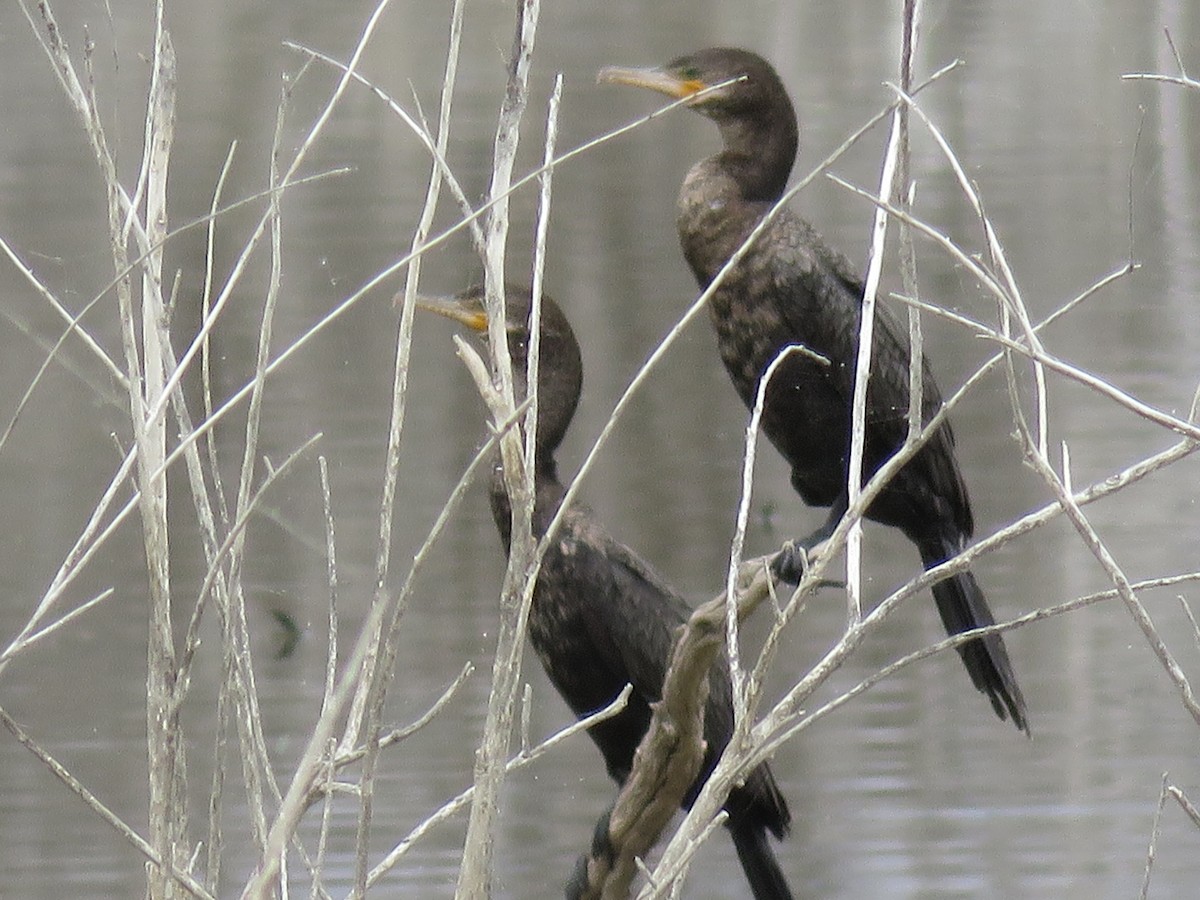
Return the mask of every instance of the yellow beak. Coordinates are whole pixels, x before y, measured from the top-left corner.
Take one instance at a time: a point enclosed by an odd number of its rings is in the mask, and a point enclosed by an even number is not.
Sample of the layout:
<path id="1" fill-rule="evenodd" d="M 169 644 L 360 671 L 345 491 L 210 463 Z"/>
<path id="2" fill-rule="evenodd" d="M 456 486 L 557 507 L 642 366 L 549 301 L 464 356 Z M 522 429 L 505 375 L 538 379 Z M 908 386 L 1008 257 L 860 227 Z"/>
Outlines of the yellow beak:
<path id="1" fill-rule="evenodd" d="M 415 302 L 418 308 L 432 312 L 460 323 L 477 332 L 487 332 L 488 322 L 486 311 L 478 299 L 464 299 L 457 297 L 445 297 L 418 295 Z"/>
<path id="2" fill-rule="evenodd" d="M 609 66 L 601 69 L 597 76 L 597 82 L 628 85 L 647 88 L 677 99 L 688 98 L 709 86 L 699 79 L 681 79 L 659 68 L 632 68 Z"/>

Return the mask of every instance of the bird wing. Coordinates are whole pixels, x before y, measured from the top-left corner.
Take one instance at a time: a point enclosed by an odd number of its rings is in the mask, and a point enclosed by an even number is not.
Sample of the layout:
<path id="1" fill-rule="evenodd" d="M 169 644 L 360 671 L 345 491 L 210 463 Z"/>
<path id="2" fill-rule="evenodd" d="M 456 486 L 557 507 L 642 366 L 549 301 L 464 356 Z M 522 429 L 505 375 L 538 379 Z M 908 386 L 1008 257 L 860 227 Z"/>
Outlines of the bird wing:
<path id="1" fill-rule="evenodd" d="M 645 562 L 627 547 L 614 539 L 583 510 L 573 509 L 564 525 L 561 562 L 571 583 L 588 586 L 575 600 L 593 646 L 599 657 L 595 662 L 624 675 L 638 693 L 651 702 L 659 699 L 668 661 L 680 627 L 690 613 L 688 606 Z"/>
<path id="2" fill-rule="evenodd" d="M 562 533 L 562 562 L 572 583 L 589 586 L 576 600 L 600 663 L 614 671 L 622 671 L 638 693 L 651 702 L 659 700 L 670 657 L 682 627 L 693 610 L 642 558 L 612 536 L 581 506 L 569 510 Z M 711 706 L 730 708 L 729 678 L 724 666 L 713 666 Z M 726 739 L 732 728 L 732 718 L 723 727 Z"/>
<path id="3" fill-rule="evenodd" d="M 830 373 L 831 380 L 848 405 L 852 397 L 854 361 L 856 357 L 864 285 L 844 256 L 826 245 L 810 225 L 785 209 L 776 221 L 770 241 L 779 251 L 772 255 L 772 291 L 787 332 L 836 363 Z M 904 436 L 908 404 L 908 371 L 910 355 L 907 331 L 886 306 L 877 304 L 872 350 L 874 370 L 904 372 L 902 378 L 873 378 L 871 382 L 871 422 L 879 427 Z M 923 392 L 928 418 L 940 403 L 940 396 L 927 364 L 923 368 Z"/>
<path id="4" fill-rule="evenodd" d="M 607 569 L 612 581 L 612 606 L 602 614 L 598 628 L 603 628 L 613 642 L 635 688 L 653 702 L 659 700 L 668 665 L 682 627 L 694 610 L 644 560 L 625 545 L 613 539 L 597 526 L 598 536 L 591 546 L 604 547 L 604 556 L 613 564 Z M 705 715 L 705 734 L 710 753 L 723 749 L 733 731 L 732 693 L 727 663 L 723 655 L 710 669 L 710 693 Z"/>
<path id="5" fill-rule="evenodd" d="M 830 382 L 849 408 L 853 395 L 853 379 L 864 285 L 844 256 L 826 245 L 810 224 L 784 209 L 774 225 L 773 245 L 782 249 L 774 255 L 772 278 L 780 313 L 789 331 L 813 349 L 842 364 L 831 367 Z M 903 444 L 908 430 L 910 347 L 907 327 L 885 303 L 876 304 L 872 348 L 872 373 L 868 397 L 867 465 L 872 471 Z M 921 474 L 935 495 L 951 506 L 960 531 L 968 535 L 974 530 L 965 488 L 954 455 L 954 434 L 948 421 L 935 432 L 910 466 Z M 944 402 L 926 356 L 922 357 L 922 420 L 928 422 Z"/>
<path id="6" fill-rule="evenodd" d="M 553 557 L 547 557 L 562 580 L 581 587 L 572 604 L 585 622 L 588 633 L 587 657 L 575 660 L 575 665 L 621 674 L 634 688 L 633 706 L 659 701 L 669 660 L 682 625 L 692 610 L 644 561 L 624 545 L 613 539 L 582 507 L 567 511 Z M 750 772 L 744 785 L 734 788 L 726 804 L 736 828 L 762 825 L 781 839 L 789 830 L 790 812 L 765 762 Z M 732 694 L 727 663 L 717 662 L 710 671 L 710 691 L 705 710 L 705 759 L 700 777 L 684 800 L 689 807 L 733 732 Z M 632 744 L 626 749 L 622 739 L 593 732 L 614 777 L 622 782 L 632 758 Z"/>

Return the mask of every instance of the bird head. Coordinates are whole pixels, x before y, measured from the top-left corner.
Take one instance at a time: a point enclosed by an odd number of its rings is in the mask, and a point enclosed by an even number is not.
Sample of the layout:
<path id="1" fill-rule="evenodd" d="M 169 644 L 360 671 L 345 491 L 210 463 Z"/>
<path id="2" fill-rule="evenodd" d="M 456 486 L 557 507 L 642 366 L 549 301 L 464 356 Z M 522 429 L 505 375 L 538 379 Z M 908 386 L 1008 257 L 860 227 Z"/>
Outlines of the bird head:
<path id="1" fill-rule="evenodd" d="M 674 98 L 687 100 L 687 106 L 717 123 L 726 149 L 712 160 L 737 183 L 744 200 L 772 201 L 782 194 L 798 148 L 799 134 L 795 112 L 786 90 L 774 68 L 756 53 L 736 48 L 710 48 L 675 59 L 664 66 L 652 68 L 607 67 L 598 72 L 598 81 L 648 88 Z"/>
<path id="2" fill-rule="evenodd" d="M 579 346 L 572 329 L 560 307 L 550 297 L 543 295 L 540 310 L 538 386 L 538 446 L 551 451 L 560 443 L 574 414 L 582 384 L 582 366 Z M 532 293 L 528 288 L 510 284 L 505 288 L 505 332 L 515 380 L 514 386 L 519 403 L 527 396 L 527 375 L 530 344 L 530 319 L 533 307 Z M 417 296 L 417 307 L 456 321 L 487 340 L 489 322 L 483 285 L 476 285 L 453 297 Z"/>
<path id="3" fill-rule="evenodd" d="M 635 68 L 612 66 L 601 69 L 597 77 L 598 82 L 630 85 L 650 89 L 677 99 L 691 98 L 687 105 L 719 123 L 756 114 L 760 110 L 769 109 L 781 92 L 786 97 L 781 81 L 770 64 L 757 54 L 737 48 L 710 48 L 679 57 L 661 67 Z"/>

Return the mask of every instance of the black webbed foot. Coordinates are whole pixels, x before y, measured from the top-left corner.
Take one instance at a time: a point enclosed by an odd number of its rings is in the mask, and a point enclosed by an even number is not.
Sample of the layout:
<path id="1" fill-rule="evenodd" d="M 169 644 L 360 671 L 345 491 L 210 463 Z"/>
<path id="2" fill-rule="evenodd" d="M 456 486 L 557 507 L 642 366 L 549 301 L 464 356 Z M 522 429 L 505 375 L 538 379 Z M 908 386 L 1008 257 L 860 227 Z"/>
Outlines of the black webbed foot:
<path id="1" fill-rule="evenodd" d="M 797 586 L 807 570 L 810 558 L 816 549 L 832 535 L 844 511 L 840 504 L 834 507 L 826 521 L 812 533 L 801 539 L 787 542 L 771 561 L 771 570 L 773 575 L 780 580 Z"/>
<path id="2" fill-rule="evenodd" d="M 770 561 L 770 571 L 776 579 L 793 586 L 798 585 L 808 570 L 811 558 L 828 539 L 835 529 L 838 519 L 832 516 L 825 524 L 803 539 L 786 542 L 781 549 Z M 844 581 L 821 579 L 817 587 L 826 587 L 845 588 Z"/>
<path id="3" fill-rule="evenodd" d="M 610 834 L 611 818 L 615 806 L 615 802 L 600 816 L 595 825 L 589 854 L 579 856 L 572 874 L 564 886 L 565 900 L 574 900 L 589 895 L 593 888 L 589 875 L 589 862 L 594 861 L 603 863 L 607 868 L 611 869 L 616 859 L 617 851 L 612 843 Z"/>
<path id="4" fill-rule="evenodd" d="M 808 548 L 799 542 L 788 541 L 776 555 L 770 560 L 770 569 L 773 577 L 790 585 L 798 585 L 808 568 L 809 562 L 809 553 Z"/>

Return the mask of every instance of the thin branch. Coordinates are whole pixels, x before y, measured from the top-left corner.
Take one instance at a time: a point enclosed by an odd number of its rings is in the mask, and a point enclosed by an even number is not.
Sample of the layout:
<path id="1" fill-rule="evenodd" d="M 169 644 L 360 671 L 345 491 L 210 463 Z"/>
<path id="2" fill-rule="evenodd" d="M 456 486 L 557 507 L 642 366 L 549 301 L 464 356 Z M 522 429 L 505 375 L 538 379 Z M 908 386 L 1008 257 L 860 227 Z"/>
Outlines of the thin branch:
<path id="1" fill-rule="evenodd" d="M 1197 649 L 1200 649 L 1200 624 L 1193 613 L 1190 605 L 1181 594 L 1178 599 L 1185 615 L 1188 619 L 1192 627 L 1193 635 Z"/>
<path id="2" fill-rule="evenodd" d="M 764 727 L 762 733 L 771 733 L 761 746 L 760 755 L 765 758 L 774 753 L 779 747 L 816 722 L 845 705 L 880 682 L 917 663 L 950 650 L 954 650 L 971 641 L 989 634 L 1000 634 L 1038 622 L 1064 615 L 1086 607 L 1121 598 L 1116 588 L 1097 592 L 1057 604 L 1039 608 L 1023 615 L 997 624 L 959 633 L 905 655 L 880 669 L 837 697 L 810 711 L 802 710 L 783 727 L 772 730 Z M 1160 577 L 1139 582 L 1134 588 L 1139 591 L 1178 584 L 1200 582 L 1200 571 L 1181 575 Z"/>
<path id="3" fill-rule="evenodd" d="M 378 738 L 378 747 L 382 749 L 405 740 L 432 722 L 444 709 L 474 672 L 474 665 L 468 661 L 455 679 L 443 692 L 430 708 L 412 723 L 382 735 Z M 333 760 L 333 766 L 338 770 L 362 759 L 367 755 L 368 747 L 359 748 L 336 753 Z"/>
<path id="4" fill-rule="evenodd" d="M 506 765 L 506 773 L 514 772 L 533 762 L 569 738 L 621 713 L 625 708 L 632 690 L 632 685 L 626 685 L 619 695 L 607 706 L 593 714 L 578 720 L 547 739 L 527 753 L 523 752 L 509 759 Z M 434 827 L 448 819 L 468 805 L 472 800 L 475 790 L 473 785 L 449 801 L 423 821 L 391 850 L 380 863 L 373 868 L 368 880 L 368 887 L 373 886 L 396 865 L 409 849 Z"/>
<path id="5" fill-rule="evenodd" d="M 423 206 L 411 243 L 412 261 L 407 270 L 396 343 L 392 403 L 380 501 L 373 604 L 386 607 L 402 433 L 406 417 L 415 299 L 421 272 L 422 257 L 419 253 L 431 229 L 443 180 L 461 197 L 457 184 L 443 161 L 449 138 L 450 118 L 461 35 L 464 2 L 456 0 L 451 18 L 451 38 L 442 86 L 439 131 L 435 146 L 425 134 L 422 138 L 434 159 Z M 362 677 L 340 745 L 343 749 L 353 746 L 362 727 L 366 740 L 366 753 L 359 781 L 359 810 L 355 847 L 354 898 L 366 895 L 376 767 L 384 707 L 397 649 L 398 628 L 405 606 L 398 602 L 383 620 L 365 659 Z M 420 134 L 424 133 L 411 118 L 402 114 L 402 118 Z"/>
<path id="6" fill-rule="evenodd" d="M 858 339 L 853 385 L 847 490 L 848 503 L 853 506 L 861 492 L 866 435 L 866 412 L 873 343 L 876 296 L 881 276 L 889 217 L 878 208 L 874 217 L 868 264 L 859 314 Z M 848 626 L 862 619 L 861 583 L 862 569 L 862 522 L 857 519 L 850 527 L 846 542 L 846 585 Z M 892 124 L 880 178 L 880 196 L 886 204 L 896 192 L 901 130 L 901 106 L 893 112 Z"/>
<path id="7" fill-rule="evenodd" d="M 1077 502 L 1045 458 L 1031 448 L 1027 458 L 1052 491 L 1086 546 L 1095 557 L 1115 586 L 1134 620 L 1167 673 L 1178 689 L 1184 707 L 1200 725 L 1200 705 L 1184 672 L 1159 634 L 1143 604 L 1139 600 L 1126 576 L 1080 508 Z"/>
<path id="8" fill-rule="evenodd" d="M 444 74 L 438 136 L 436 142 L 424 126 L 416 121 L 394 98 L 359 72 L 350 71 L 345 63 L 307 46 L 287 40 L 283 42 L 284 46 L 309 56 L 345 73 L 349 72 L 350 76 L 386 103 L 391 111 L 401 119 L 419 139 L 434 161 L 435 174 L 431 181 L 431 186 L 443 181 L 450 190 L 464 217 L 469 218 L 469 228 L 476 245 L 482 244 L 482 233 L 476 220 L 471 217 L 474 210 L 445 158 L 448 141 L 451 101 L 456 80 L 458 52 L 461 42 L 463 0 L 457 0 L 451 15 L 451 37 L 446 69 Z M 436 199 L 436 188 L 432 193 Z M 414 250 L 419 246 L 414 242 Z"/>
<path id="9" fill-rule="evenodd" d="M 156 868 L 195 897 L 212 900 L 212 895 L 187 872 L 176 869 L 171 859 L 159 856 L 151 845 L 118 816 L 110 810 L 47 751 L 31 738 L 4 709 L 0 707 L 0 723 L 62 783 L 84 803 L 86 807 L 117 832 Z"/>
<path id="10" fill-rule="evenodd" d="M 230 146 L 214 187 L 205 237 L 205 271 L 201 299 L 201 316 L 206 317 L 211 313 L 213 280 L 216 251 L 216 214 L 237 146 L 236 139 Z M 223 524 L 227 525 L 230 517 L 219 464 L 215 435 L 210 429 L 204 447 L 213 484 L 213 495 Z M 204 417 L 211 416 L 213 408 L 211 343 L 207 336 L 201 344 L 201 383 Z"/>
<path id="11" fill-rule="evenodd" d="M 259 863 L 259 868 L 243 893 L 243 897 L 264 897 L 278 872 L 282 853 L 306 808 L 311 788 L 324 771 L 324 751 L 340 716 L 347 706 L 360 679 L 366 657 L 377 633 L 390 609 L 390 602 L 374 604 L 362 627 L 331 700 L 319 716 L 268 834 L 267 844 Z M 487 440 L 463 473 L 414 559 L 406 580 L 394 602 L 403 604 L 411 591 L 416 577 L 422 570 L 432 548 L 437 542 L 450 518 L 457 509 L 476 472 L 490 456 L 496 437 Z"/>
<path id="12" fill-rule="evenodd" d="M 322 695 L 321 710 L 319 715 L 323 715 L 330 705 L 336 682 L 337 664 L 338 615 L 337 610 L 338 586 L 336 555 L 336 539 L 327 461 L 322 454 L 318 459 L 322 501 L 326 531 L 326 554 L 328 589 L 328 634 L 325 681 Z"/>
<path id="13" fill-rule="evenodd" d="M 1151 874 L 1156 853 L 1157 843 L 1160 833 L 1161 819 L 1167 797 L 1167 787 L 1168 773 L 1164 772 L 1160 792 L 1152 825 L 1151 834 L 1147 850 L 1143 879 L 1139 896 L 1140 900 L 1147 900 L 1149 893 Z"/>
<path id="14" fill-rule="evenodd" d="M 741 491 L 736 517 L 735 532 L 732 540 L 729 565 L 727 569 L 725 590 L 726 604 L 726 644 L 729 661 L 734 711 L 735 727 L 747 718 L 747 696 L 744 673 L 740 661 L 739 632 L 735 598 L 743 561 L 742 557 L 752 498 L 753 479 L 761 421 L 765 407 L 766 392 L 780 366 L 793 355 L 802 355 L 820 365 L 831 366 L 829 359 L 803 345 L 790 345 L 782 349 L 768 366 L 759 380 L 755 401 L 746 429 L 744 443 Z"/>
<path id="15" fill-rule="evenodd" d="M 188 679 L 194 655 L 200 644 L 199 629 L 205 607 L 218 582 L 223 579 L 222 566 L 235 544 L 242 540 L 246 528 L 269 490 L 289 472 L 293 465 L 324 437 L 318 433 L 293 450 L 279 465 L 271 468 L 266 477 L 244 504 L 236 519 L 230 526 L 221 545 L 217 547 L 209 563 L 204 580 L 201 585 L 185 637 L 179 660 L 180 679 L 184 681 Z"/>
<path id="16" fill-rule="evenodd" d="M 18 271 L 36 292 L 49 304 L 51 308 L 63 321 L 67 328 L 59 339 L 60 343 L 71 335 L 78 335 L 91 352 L 100 362 L 109 375 L 125 389 L 128 385 L 127 378 L 108 353 L 79 324 L 79 316 L 69 312 L 58 299 L 24 261 L 4 238 L 0 236 L 0 247 Z M 5 442 L 0 438 L 0 447 Z"/>
<path id="17" fill-rule="evenodd" d="M 1168 794 L 1176 801 L 1184 812 L 1191 820 L 1197 828 L 1200 828 L 1200 811 L 1188 798 L 1181 789 L 1174 785 L 1168 785 L 1167 790 Z"/>
<path id="18" fill-rule="evenodd" d="M 1172 76 L 1150 73 L 1130 73 L 1121 76 L 1122 80 L 1139 80 L 1160 82 L 1177 85 L 1193 89 L 1200 90 L 1200 81 L 1188 77 Z"/>
<path id="19" fill-rule="evenodd" d="M 603 815 L 596 828 L 590 853 L 580 858 L 566 892 L 569 900 L 596 900 L 627 897 L 640 860 L 648 854 L 679 807 L 702 767 L 705 752 L 704 719 L 709 692 L 709 670 L 724 645 L 726 594 L 721 595 L 693 612 L 676 639 L 663 684 L 661 700 L 652 705 L 653 713 L 647 730 L 638 744 L 629 773 L 612 808 Z"/>
<path id="20" fill-rule="evenodd" d="M 73 622 L 82 615 L 97 605 L 113 596 L 115 590 L 111 587 L 104 590 L 99 594 L 67 613 L 59 619 L 39 630 L 24 636 L 19 636 L 0 655 L 0 664 L 5 664 L 11 659 L 57 631 L 64 626 Z"/>
<path id="21" fill-rule="evenodd" d="M 460 900 L 481 900 L 491 895 L 493 847 L 500 792 L 505 777 L 524 642 L 524 631 L 538 570 L 537 540 L 531 528 L 534 499 L 534 459 L 523 453 L 518 432 L 508 432 L 500 441 L 505 487 L 510 502 L 511 522 L 508 561 L 500 596 L 500 613 L 492 678 L 483 733 L 475 758 L 473 797 L 455 893 Z M 513 375 L 508 343 L 505 298 L 505 252 L 508 229 L 508 195 L 519 137 L 519 128 L 528 98 L 528 79 L 540 8 L 539 0 L 525 0 L 519 5 L 507 87 L 498 118 L 489 197 L 500 197 L 484 224 L 484 277 L 489 349 L 502 405 L 492 413 L 497 423 L 515 409 Z M 527 393 L 536 405 L 536 379 L 527 386 Z M 534 294 L 535 307 L 541 298 Z"/>

